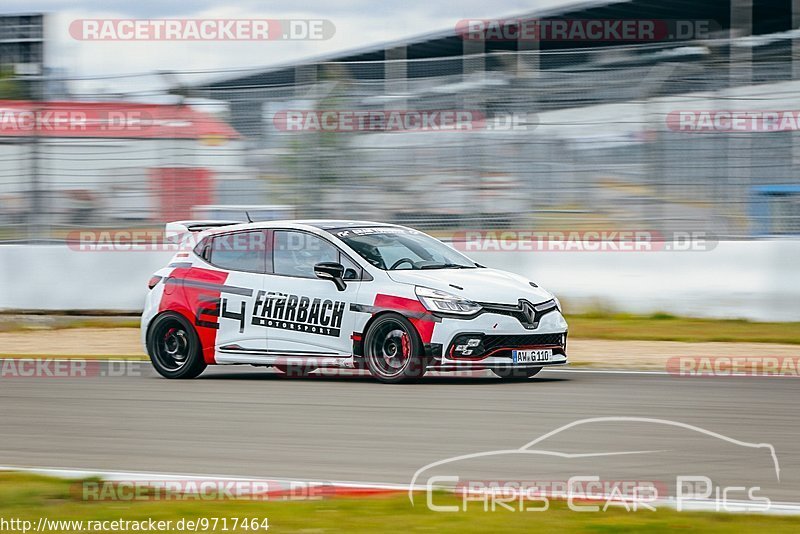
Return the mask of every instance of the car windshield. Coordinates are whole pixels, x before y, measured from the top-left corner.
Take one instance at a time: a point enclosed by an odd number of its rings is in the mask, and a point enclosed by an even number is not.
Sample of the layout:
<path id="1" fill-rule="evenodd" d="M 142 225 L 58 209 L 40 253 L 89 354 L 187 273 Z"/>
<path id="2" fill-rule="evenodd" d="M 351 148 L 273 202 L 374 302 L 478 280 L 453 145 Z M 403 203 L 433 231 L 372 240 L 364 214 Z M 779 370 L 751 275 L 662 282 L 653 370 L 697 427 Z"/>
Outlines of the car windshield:
<path id="1" fill-rule="evenodd" d="M 358 228 L 335 230 L 333 233 L 373 266 L 386 270 L 453 269 L 476 268 L 476 264 L 447 245 L 425 234 L 415 230 L 395 227 L 378 227 L 376 228 Z"/>

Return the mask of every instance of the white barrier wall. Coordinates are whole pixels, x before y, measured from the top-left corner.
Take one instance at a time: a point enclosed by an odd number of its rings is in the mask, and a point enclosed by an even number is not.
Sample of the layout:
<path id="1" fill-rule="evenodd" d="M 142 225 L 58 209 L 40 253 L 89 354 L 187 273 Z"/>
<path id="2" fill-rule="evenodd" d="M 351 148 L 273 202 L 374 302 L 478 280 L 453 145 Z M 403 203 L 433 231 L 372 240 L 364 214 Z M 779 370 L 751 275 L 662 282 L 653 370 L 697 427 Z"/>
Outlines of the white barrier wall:
<path id="1" fill-rule="evenodd" d="M 480 263 L 522 274 L 549 289 L 566 302 L 567 310 L 599 306 L 617 311 L 636 313 L 650 313 L 660 311 L 686 316 L 726 318 L 741 318 L 766 321 L 800 321 L 800 240 L 774 240 L 734 241 L 719 242 L 712 250 L 701 251 L 595 252 L 467 252 L 470 256 Z"/>
<path id="2" fill-rule="evenodd" d="M 488 251 L 467 253 L 482 264 L 519 273 L 551 290 L 564 300 L 569 311 L 598 305 L 620 311 L 639 313 L 662 311 L 678 315 L 781 321 L 800 321 L 800 239 L 720 242 L 713 250 L 688 252 L 665 251 L 649 252 L 550 252 Z M 169 261 L 172 252 L 94 252 L 73 250 L 65 246 L 0 245 L 0 273 L 4 281 L 0 295 L 0 309 L 137 311 L 141 309 L 149 276 Z"/>
<path id="3" fill-rule="evenodd" d="M 138 311 L 142 309 L 149 279 L 154 272 L 167 264 L 175 252 L 133 251 L 77 251 L 66 246 L 44 245 L 2 245 L 0 249 L 0 275 L 4 281 L 0 295 L 0 309 L 49 310 L 91 310 Z"/>

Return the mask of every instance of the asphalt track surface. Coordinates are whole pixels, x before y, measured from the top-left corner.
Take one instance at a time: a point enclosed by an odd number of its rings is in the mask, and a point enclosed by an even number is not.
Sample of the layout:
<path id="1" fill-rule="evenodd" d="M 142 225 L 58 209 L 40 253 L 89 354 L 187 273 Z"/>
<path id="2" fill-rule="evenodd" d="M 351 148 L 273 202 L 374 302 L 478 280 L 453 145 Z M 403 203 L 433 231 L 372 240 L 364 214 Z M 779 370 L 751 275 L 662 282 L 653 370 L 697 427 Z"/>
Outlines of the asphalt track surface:
<path id="1" fill-rule="evenodd" d="M 594 421 L 575 425 L 536 444 L 535 450 L 559 451 L 562 455 L 504 453 L 445 463 L 435 472 L 473 480 L 565 480 L 570 476 L 596 475 L 605 480 L 652 480 L 670 484 L 676 475 L 709 477 L 717 485 L 760 486 L 760 494 L 777 501 L 800 503 L 800 426 L 798 422 L 799 378 L 679 378 L 663 374 L 547 370 L 526 383 L 504 383 L 492 377 L 429 376 L 413 385 L 382 385 L 365 376 L 321 376 L 291 379 L 271 370 L 237 366 L 212 368 L 193 381 L 171 381 L 157 377 L 148 364 L 132 364 L 121 376 L 0 378 L 0 465 L 277 478 L 394 483 L 406 484 L 427 464 L 454 456 L 517 448 L 563 426 L 585 418 L 626 417 L 635 419 Z M 773 445 L 780 468 L 780 481 L 768 448 L 748 447 L 744 443 Z M 99 364 L 99 375 L 109 374 L 108 364 Z M 425 470 L 419 483 L 436 470 Z M 741 491 L 730 499 L 748 498 Z M 639 451 L 636 455 L 607 453 Z M 674 426 L 654 419 L 674 421 Z M 713 436 L 694 427 L 718 434 Z"/>

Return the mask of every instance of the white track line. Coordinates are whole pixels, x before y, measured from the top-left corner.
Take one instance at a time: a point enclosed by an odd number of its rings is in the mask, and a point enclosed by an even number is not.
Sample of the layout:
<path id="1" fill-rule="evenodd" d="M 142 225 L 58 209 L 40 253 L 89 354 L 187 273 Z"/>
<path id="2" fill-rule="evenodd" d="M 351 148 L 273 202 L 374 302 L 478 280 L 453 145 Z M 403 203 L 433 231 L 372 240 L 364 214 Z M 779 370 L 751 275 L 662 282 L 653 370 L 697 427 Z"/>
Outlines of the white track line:
<path id="1" fill-rule="evenodd" d="M 554 372 L 593 374 L 622 374 L 645 375 L 661 375 L 674 376 L 666 371 L 640 370 L 622 369 L 602 369 L 580 368 L 548 369 L 544 367 L 543 371 Z"/>
<path id="2" fill-rule="evenodd" d="M 121 471 L 51 467 L 11 466 L 0 466 L 0 472 L 22 472 L 67 479 L 81 479 L 95 477 L 110 481 L 142 481 L 165 480 L 197 480 L 252 481 L 254 477 L 196 474 L 186 474 L 155 472 Z M 348 488 L 381 489 L 389 490 L 408 491 L 409 485 L 405 484 L 347 481 L 340 481 L 313 479 L 293 479 L 266 477 L 257 477 L 257 480 L 267 480 L 278 483 L 325 484 Z M 425 489 L 423 487 L 414 489 Z"/>
<path id="3" fill-rule="evenodd" d="M 764 375 L 740 373 L 727 374 L 715 376 L 713 375 L 693 375 L 689 374 L 683 375 L 672 373 L 665 371 L 641 370 L 615 369 L 569 368 L 571 369 L 548 369 L 546 368 L 542 370 L 554 373 L 595 374 L 636 375 L 668 376 L 677 379 L 685 380 L 698 379 L 724 379 L 747 378 L 755 379 L 759 378 L 770 379 L 784 378 L 785 379 L 797 379 L 798 375 L 784 374 Z"/>
<path id="4" fill-rule="evenodd" d="M 204 475 L 193 475 L 169 473 L 129 471 L 117 471 L 86 469 L 16 466 L 0 466 L 0 472 L 21 472 L 66 479 L 81 479 L 95 477 L 110 481 L 194 480 L 250 481 L 254 479 L 238 476 Z M 407 492 L 411 490 L 424 492 L 428 487 L 419 485 L 412 487 L 407 484 L 301 479 L 282 479 L 260 476 L 258 480 L 268 480 L 289 485 L 313 484 L 330 485 L 343 488 L 372 489 Z M 727 500 L 724 509 L 714 500 L 693 500 L 685 499 L 682 503 L 686 511 L 697 511 L 731 513 L 745 513 L 753 505 L 753 501 Z M 800 515 L 800 503 L 778 502 L 771 502 L 768 510 L 757 512 L 773 515 Z M 674 497 L 652 501 L 647 501 L 649 505 L 676 508 L 677 504 Z M 605 501 L 614 498 L 619 500 L 619 496 L 605 495 L 592 500 Z M 633 506 L 632 502 L 624 503 L 611 501 L 614 506 Z"/>
<path id="5" fill-rule="evenodd" d="M 623 369 L 564 368 L 549 368 L 545 367 L 543 371 L 550 373 L 599 374 L 658 376 L 668 376 L 678 379 L 703 378 L 799 378 L 793 375 L 761 375 L 735 374 L 719 376 L 709 376 L 677 375 L 666 371 Z M 48 358 L 49 361 L 60 362 L 82 361 L 117 364 L 129 364 L 133 363 L 150 364 L 150 359 L 111 359 L 89 358 L 84 359 L 74 358 Z M 21 355 L 17 358 L 0 358 L 0 362 L 7 360 L 23 360 L 42 359 L 34 355 Z M 444 371 L 436 371 L 436 377 L 448 377 L 450 372 Z M 220 364 L 222 365 L 211 366 L 212 369 L 224 369 L 232 366 Z M 341 371 L 355 371 L 351 369 L 332 368 Z"/>
<path id="6" fill-rule="evenodd" d="M 546 368 L 542 371 L 572 373 L 625 374 L 652 375 L 670 375 L 670 373 L 663 371 L 631 370 L 627 369 L 597 369 L 557 368 L 550 369 Z M 58 362 L 82 361 L 104 363 L 118 364 L 139 363 L 145 364 L 150 363 L 150 359 L 113 359 L 91 358 L 80 359 L 78 358 L 47 358 L 49 361 Z M 9 360 L 22 360 L 41 359 L 39 355 L 20 355 L 19 357 L 11 358 L 0 358 L 0 361 Z M 447 377 L 449 373 L 437 371 L 437 376 Z M 223 369 L 229 366 L 225 365 L 211 366 L 212 369 L 216 368 Z"/>

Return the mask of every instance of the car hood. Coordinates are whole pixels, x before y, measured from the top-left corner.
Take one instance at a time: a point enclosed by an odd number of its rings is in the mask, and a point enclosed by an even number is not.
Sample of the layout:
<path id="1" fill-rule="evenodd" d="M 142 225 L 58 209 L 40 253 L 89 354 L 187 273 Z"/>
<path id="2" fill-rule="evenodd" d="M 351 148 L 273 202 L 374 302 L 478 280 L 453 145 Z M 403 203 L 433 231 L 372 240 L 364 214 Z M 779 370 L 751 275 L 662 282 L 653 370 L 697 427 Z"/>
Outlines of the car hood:
<path id="1" fill-rule="evenodd" d="M 535 304 L 554 298 L 551 293 L 540 287 L 535 288 L 530 285 L 528 280 L 524 277 L 503 271 L 486 268 L 469 269 L 396 270 L 386 272 L 394 282 L 423 286 L 444 291 L 461 296 L 469 300 L 487 303 L 498 303 L 516 305 L 521 297 Z"/>

